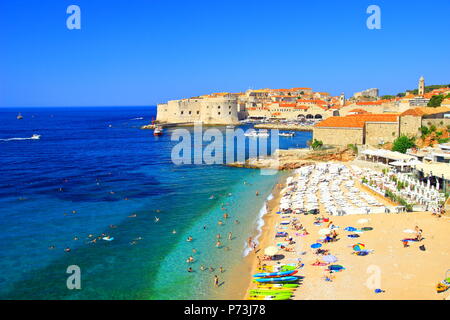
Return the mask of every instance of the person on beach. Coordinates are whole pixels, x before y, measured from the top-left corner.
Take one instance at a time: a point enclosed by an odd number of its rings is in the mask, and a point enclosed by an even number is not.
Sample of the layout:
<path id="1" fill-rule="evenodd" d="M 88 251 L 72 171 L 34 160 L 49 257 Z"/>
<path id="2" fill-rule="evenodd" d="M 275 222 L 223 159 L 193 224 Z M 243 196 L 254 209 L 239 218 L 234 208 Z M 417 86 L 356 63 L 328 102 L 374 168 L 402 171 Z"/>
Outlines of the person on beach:
<path id="1" fill-rule="evenodd" d="M 214 286 L 217 288 L 219 285 L 219 279 L 217 275 L 215 275 L 214 278 Z"/>

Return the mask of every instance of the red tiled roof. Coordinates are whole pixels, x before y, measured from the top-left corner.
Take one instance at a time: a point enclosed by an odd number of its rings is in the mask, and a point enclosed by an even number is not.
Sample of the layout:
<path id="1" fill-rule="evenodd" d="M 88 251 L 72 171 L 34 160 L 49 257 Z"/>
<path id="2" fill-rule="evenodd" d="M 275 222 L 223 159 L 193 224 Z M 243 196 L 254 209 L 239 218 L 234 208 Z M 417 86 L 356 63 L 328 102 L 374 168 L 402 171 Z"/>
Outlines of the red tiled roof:
<path id="1" fill-rule="evenodd" d="M 343 128 L 363 128 L 366 122 L 396 122 L 398 118 L 398 114 L 360 114 L 356 115 L 349 115 L 345 117 L 331 117 L 327 119 L 316 124 L 315 127 L 324 128 L 334 128 L 338 127 Z"/>

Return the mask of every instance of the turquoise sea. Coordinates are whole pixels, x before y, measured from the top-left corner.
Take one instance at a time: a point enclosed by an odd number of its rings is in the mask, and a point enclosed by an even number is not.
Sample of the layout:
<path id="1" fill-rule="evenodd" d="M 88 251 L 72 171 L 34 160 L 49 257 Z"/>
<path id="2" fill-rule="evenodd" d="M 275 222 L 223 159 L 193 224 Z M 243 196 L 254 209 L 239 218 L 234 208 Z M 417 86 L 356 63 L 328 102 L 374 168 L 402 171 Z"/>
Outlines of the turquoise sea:
<path id="1" fill-rule="evenodd" d="M 221 165 L 174 165 L 171 160 L 171 151 L 176 142 L 170 140 L 172 129 L 165 130 L 164 136 L 154 137 L 151 130 L 140 130 L 139 127 L 150 122 L 156 111 L 154 107 L 96 108 L 0 108 L 0 264 L 0 299 L 202 299 L 215 297 L 211 287 L 213 276 L 221 265 L 226 273 L 219 274 L 225 288 L 228 284 L 227 271 L 243 259 L 247 237 L 257 235 L 266 200 L 280 175 L 261 175 L 259 170 L 232 168 Z M 312 134 L 299 131 L 294 138 L 280 137 L 280 148 L 305 147 Z M 66 283 L 69 276 L 66 272 L 69 265 L 78 265 L 81 271 L 81 290 L 68 290 Z M 91 240 L 103 234 L 113 237 L 113 241 Z M 215 248 L 216 236 L 220 232 L 222 248 Z M 200 270 L 200 265 L 215 268 L 214 272 Z M 34 134 L 42 135 L 39 140 L 27 139 Z M 195 263 L 185 263 L 189 256 L 194 256 Z M 24 116 L 24 120 L 15 120 L 18 112 Z M 191 242 L 185 241 L 189 235 L 195 239 Z M 229 213 L 229 218 L 224 220 L 223 213 Z M 233 236 L 232 240 L 227 239 L 229 231 Z M 190 265 L 195 272 L 186 272 Z M 218 226 L 218 219 L 225 222 Z"/>

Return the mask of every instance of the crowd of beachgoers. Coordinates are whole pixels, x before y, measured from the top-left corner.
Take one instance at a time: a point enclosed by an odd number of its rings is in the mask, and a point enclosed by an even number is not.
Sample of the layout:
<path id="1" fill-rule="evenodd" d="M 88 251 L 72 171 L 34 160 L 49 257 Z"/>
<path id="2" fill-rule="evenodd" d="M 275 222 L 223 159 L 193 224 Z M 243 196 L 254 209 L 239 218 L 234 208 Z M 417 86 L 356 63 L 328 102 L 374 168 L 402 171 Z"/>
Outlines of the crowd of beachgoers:
<path id="1" fill-rule="evenodd" d="M 440 231 L 449 222 L 447 218 L 438 218 L 435 213 L 428 212 L 412 213 L 395 211 L 395 206 L 378 195 L 367 190 L 359 183 L 362 175 L 367 174 L 365 170 L 340 163 L 322 163 L 298 168 L 278 190 L 275 204 L 267 218 L 269 224 L 259 247 L 254 249 L 255 261 L 252 271 L 252 281 L 245 298 L 253 300 L 326 299 L 343 299 L 347 298 L 366 299 L 402 299 L 397 295 L 405 288 L 398 283 L 407 283 L 414 278 L 421 278 L 410 284 L 409 299 L 435 298 L 437 279 L 441 279 L 440 284 L 441 292 L 445 292 L 450 286 L 448 275 L 442 281 L 442 274 L 450 268 L 447 248 L 437 239 L 441 237 L 448 239 L 447 235 Z M 396 282 L 384 275 L 378 280 L 366 281 L 368 277 L 367 270 L 387 270 L 393 266 L 392 276 L 398 272 L 403 276 Z M 413 261 L 401 271 L 397 270 L 399 263 L 396 258 L 402 258 L 406 261 Z M 427 290 L 423 291 L 423 286 L 422 281 L 427 282 Z M 424 270 L 415 268 L 423 264 Z M 435 275 L 436 280 L 430 280 L 431 275 Z M 431 262 L 429 257 L 434 257 L 435 261 Z M 428 264 L 432 265 L 434 269 L 430 270 Z M 422 287 L 415 292 L 416 286 Z"/>

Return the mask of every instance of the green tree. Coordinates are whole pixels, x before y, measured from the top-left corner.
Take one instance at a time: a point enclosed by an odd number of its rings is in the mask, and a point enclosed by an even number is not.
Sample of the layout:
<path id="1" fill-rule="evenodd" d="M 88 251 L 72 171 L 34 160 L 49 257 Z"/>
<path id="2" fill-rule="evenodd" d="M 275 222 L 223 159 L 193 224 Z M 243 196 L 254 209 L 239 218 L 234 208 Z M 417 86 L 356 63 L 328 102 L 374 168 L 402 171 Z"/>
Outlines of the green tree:
<path id="1" fill-rule="evenodd" d="M 414 138 L 410 138 L 405 135 L 402 135 L 396 139 L 393 143 L 392 151 L 398 151 L 396 152 L 406 153 L 407 150 L 411 148 L 415 147 L 415 140 Z"/>
<path id="2" fill-rule="evenodd" d="M 436 96 L 432 96 L 432 97 L 428 103 L 427 106 L 430 107 L 439 107 L 444 99 L 444 96 L 442 95 L 434 95 Z"/>
<path id="3" fill-rule="evenodd" d="M 323 142 L 319 140 L 314 139 L 312 143 L 311 144 L 312 149 L 314 150 L 318 150 L 322 148 L 323 144 Z"/>
<path id="4" fill-rule="evenodd" d="M 422 134 L 422 137 L 426 137 L 430 132 L 431 131 L 427 128 L 429 127 L 423 126 L 422 127 L 421 125 L 420 130 Z"/>

